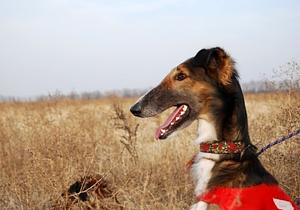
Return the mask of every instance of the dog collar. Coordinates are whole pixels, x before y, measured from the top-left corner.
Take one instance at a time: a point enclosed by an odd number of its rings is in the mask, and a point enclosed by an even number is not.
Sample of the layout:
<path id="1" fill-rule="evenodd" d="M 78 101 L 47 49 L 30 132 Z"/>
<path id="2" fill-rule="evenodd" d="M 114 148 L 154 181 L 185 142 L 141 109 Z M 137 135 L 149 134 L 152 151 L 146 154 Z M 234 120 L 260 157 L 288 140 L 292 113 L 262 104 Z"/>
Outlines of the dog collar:
<path id="1" fill-rule="evenodd" d="M 223 142 L 204 143 L 200 143 L 200 152 L 208 153 L 221 154 L 232 154 L 241 153 L 243 150 L 243 145 L 241 141 L 235 141 L 237 142 L 229 141 L 221 141 Z"/>

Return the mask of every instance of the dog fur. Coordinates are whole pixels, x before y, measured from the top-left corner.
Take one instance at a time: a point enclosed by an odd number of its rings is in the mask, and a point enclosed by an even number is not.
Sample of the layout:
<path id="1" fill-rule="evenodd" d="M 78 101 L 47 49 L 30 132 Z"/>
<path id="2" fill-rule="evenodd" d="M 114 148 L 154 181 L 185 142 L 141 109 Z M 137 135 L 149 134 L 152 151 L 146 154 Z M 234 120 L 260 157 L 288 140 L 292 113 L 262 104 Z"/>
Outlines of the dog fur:
<path id="1" fill-rule="evenodd" d="M 220 142 L 225 140 L 236 141 L 241 141 L 245 148 L 242 154 L 215 154 L 199 152 L 195 157 L 191 169 L 196 184 L 195 193 L 197 196 L 217 186 L 226 187 L 247 187 L 265 183 L 277 185 L 277 181 L 262 165 L 256 155 L 256 148 L 251 144 L 248 129 L 247 115 L 242 91 L 238 79 L 238 74 L 234 66 L 235 62 L 223 49 L 218 47 L 209 49 L 202 49 L 193 57 L 187 60 L 176 67 L 164 78 L 160 84 L 141 98 L 131 107 L 131 111 L 135 116 L 142 117 L 149 117 L 157 115 L 169 108 L 174 106 L 178 108 L 183 104 L 188 105 L 188 113 L 176 124 L 168 129 L 164 129 L 158 136 L 159 139 L 165 139 L 173 132 L 188 126 L 195 120 L 199 120 L 198 131 L 198 138 L 194 141 L 198 144 L 205 142 Z M 201 201 L 191 206 L 191 210 L 220 209 L 218 206 Z"/>

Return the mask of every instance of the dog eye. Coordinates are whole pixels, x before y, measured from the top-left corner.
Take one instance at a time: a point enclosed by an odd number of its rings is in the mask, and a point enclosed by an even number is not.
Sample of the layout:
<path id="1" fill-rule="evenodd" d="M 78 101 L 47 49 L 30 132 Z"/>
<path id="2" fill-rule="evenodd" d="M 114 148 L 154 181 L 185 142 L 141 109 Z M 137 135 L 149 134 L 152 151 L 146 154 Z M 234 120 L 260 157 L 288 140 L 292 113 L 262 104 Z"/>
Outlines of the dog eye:
<path id="1" fill-rule="evenodd" d="M 178 73 L 175 78 L 176 80 L 180 81 L 184 80 L 187 76 L 183 73 Z"/>

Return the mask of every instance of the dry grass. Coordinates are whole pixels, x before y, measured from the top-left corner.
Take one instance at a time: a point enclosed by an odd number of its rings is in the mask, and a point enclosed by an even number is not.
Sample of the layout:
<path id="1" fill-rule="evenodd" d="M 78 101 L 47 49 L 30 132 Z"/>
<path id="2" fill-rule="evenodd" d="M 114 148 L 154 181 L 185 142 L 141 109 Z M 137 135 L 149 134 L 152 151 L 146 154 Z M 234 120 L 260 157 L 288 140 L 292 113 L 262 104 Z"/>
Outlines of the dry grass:
<path id="1" fill-rule="evenodd" d="M 117 209 L 121 206 L 125 209 L 187 209 L 193 202 L 193 184 L 185 168 L 185 164 L 197 150 L 197 146 L 192 144 L 196 136 L 196 123 L 169 140 L 160 142 L 154 141 L 154 131 L 165 115 L 150 119 L 138 119 L 131 116 L 128 111 L 133 99 L 102 99 L 104 100 L 78 101 L 64 100 L 27 103 L 0 103 L 0 110 L 0 209 L 45 209 L 58 208 L 57 204 L 62 199 L 61 194 L 67 190 L 71 184 L 82 177 L 101 173 L 110 184 L 113 193 L 117 198 L 117 205 L 112 198 L 104 198 L 94 202 L 101 202 L 106 204 L 106 209 Z M 253 141 L 259 148 L 273 139 L 300 127 L 300 93 L 246 94 L 246 104 L 248 109 L 250 132 Z M 266 167 L 274 174 L 288 193 L 294 198 L 299 197 L 300 187 L 300 138 L 296 137 L 292 140 L 277 146 L 262 154 L 261 159 Z M 76 209 L 83 209 L 91 207 L 85 202 L 77 202 L 70 207 Z M 59 208 L 67 208 L 61 204 Z"/>

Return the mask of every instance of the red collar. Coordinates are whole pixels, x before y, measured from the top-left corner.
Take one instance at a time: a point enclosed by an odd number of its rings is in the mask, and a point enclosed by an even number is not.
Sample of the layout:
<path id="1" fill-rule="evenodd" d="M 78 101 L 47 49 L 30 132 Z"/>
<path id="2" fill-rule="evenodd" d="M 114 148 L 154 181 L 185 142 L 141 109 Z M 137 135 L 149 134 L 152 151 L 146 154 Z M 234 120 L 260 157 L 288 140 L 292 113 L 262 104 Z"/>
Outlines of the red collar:
<path id="1" fill-rule="evenodd" d="M 243 149 L 243 145 L 241 141 L 235 141 L 237 142 L 229 141 L 221 141 L 223 142 L 204 143 L 200 143 L 200 152 L 210 153 L 221 154 L 241 153 Z"/>
<path id="2" fill-rule="evenodd" d="M 221 154 L 234 154 L 243 153 L 247 147 L 244 148 L 242 142 L 238 141 L 237 142 L 227 141 L 222 141 L 224 142 L 205 143 L 200 143 L 200 152 L 208 153 Z M 192 159 L 187 162 L 186 167 L 187 170 L 191 168 L 192 164 L 194 163 L 194 159 L 196 155 L 196 153 L 192 158 Z"/>
<path id="3" fill-rule="evenodd" d="M 299 208 L 292 202 L 290 198 L 279 186 L 275 185 L 260 184 L 258 185 L 242 188 L 218 187 L 214 188 L 207 192 L 197 197 L 197 201 L 203 201 L 210 204 L 214 204 L 218 205 L 222 209 L 241 210 L 248 209 L 266 209 L 270 210 L 287 209 L 294 209 L 292 208 L 287 208 L 293 206 L 295 210 Z M 284 205 L 286 208 L 283 208 Z"/>

